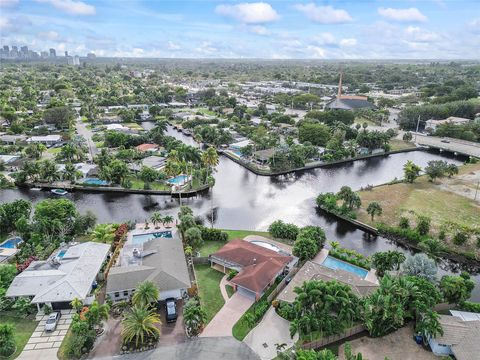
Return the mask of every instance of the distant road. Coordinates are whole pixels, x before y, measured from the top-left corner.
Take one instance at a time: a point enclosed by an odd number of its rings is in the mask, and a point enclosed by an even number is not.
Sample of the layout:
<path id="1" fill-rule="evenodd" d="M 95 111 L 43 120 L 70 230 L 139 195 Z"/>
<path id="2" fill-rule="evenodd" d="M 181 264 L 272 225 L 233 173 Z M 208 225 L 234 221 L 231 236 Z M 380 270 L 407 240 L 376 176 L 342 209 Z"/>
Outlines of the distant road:
<path id="1" fill-rule="evenodd" d="M 480 143 L 473 142 L 451 138 L 444 138 L 422 135 L 418 134 L 414 134 L 413 139 L 416 144 L 458 153 L 461 154 L 471 156 L 480 157 Z"/>
<path id="2" fill-rule="evenodd" d="M 93 132 L 89 129 L 88 129 L 86 124 L 82 121 L 80 116 L 79 116 L 76 121 L 76 128 L 77 134 L 83 136 L 85 139 L 87 143 L 88 149 L 89 147 L 89 152 L 88 156 L 89 160 L 93 160 L 93 158 L 98 152 L 98 150 L 93 140 L 92 141 Z"/>

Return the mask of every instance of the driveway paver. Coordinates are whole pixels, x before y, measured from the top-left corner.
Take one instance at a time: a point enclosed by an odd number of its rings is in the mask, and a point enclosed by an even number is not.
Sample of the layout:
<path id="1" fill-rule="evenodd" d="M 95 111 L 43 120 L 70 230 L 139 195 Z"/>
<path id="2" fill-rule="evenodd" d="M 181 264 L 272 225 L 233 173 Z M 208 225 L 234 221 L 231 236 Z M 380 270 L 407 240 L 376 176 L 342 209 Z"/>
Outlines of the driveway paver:
<path id="1" fill-rule="evenodd" d="M 254 301 L 236 292 L 232 296 L 224 305 L 211 321 L 208 324 L 200 335 L 200 337 L 219 337 L 232 336 L 232 329 L 234 325 L 248 308 L 252 305 Z"/>
<path id="2" fill-rule="evenodd" d="M 263 360 L 268 360 L 276 357 L 277 355 L 275 344 L 287 344 L 286 348 L 290 348 L 298 339 L 298 333 L 292 340 L 289 329 L 290 323 L 286 320 L 277 315 L 274 308 L 270 307 L 261 322 L 247 335 L 243 341 Z"/>
<path id="3" fill-rule="evenodd" d="M 56 354 L 65 336 L 72 321 L 73 310 L 61 310 L 62 316 L 55 331 L 46 332 L 44 329 L 48 315 L 40 315 L 35 318 L 39 322 L 35 330 L 32 334 L 24 349 L 17 359 L 23 360 L 50 359 L 55 359 L 57 358 Z"/>

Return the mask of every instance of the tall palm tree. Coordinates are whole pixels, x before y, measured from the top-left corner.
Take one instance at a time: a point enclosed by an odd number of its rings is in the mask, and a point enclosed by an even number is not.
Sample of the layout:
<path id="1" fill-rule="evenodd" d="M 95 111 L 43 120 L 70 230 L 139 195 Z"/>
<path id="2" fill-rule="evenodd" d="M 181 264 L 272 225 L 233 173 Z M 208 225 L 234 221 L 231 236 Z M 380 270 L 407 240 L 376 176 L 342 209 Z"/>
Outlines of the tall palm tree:
<path id="1" fill-rule="evenodd" d="M 72 163 L 68 163 L 65 165 L 65 169 L 63 171 L 63 179 L 72 182 L 72 183 L 76 181 L 79 176 L 81 176 L 81 174 L 75 167 Z"/>
<path id="2" fill-rule="evenodd" d="M 135 340 L 135 345 L 138 349 L 138 346 L 145 343 L 146 337 L 152 336 L 156 338 L 160 337 L 160 331 L 159 326 L 161 322 L 159 315 L 143 306 L 135 305 L 126 313 L 122 323 L 123 328 L 121 333 L 125 342 L 129 343 Z"/>
<path id="3" fill-rule="evenodd" d="M 156 211 L 151 215 L 150 220 L 154 225 L 157 230 L 158 228 L 157 224 L 161 223 L 163 219 L 162 220 L 162 216 L 160 212 Z"/>
<path id="4" fill-rule="evenodd" d="M 40 165 L 40 171 L 41 177 L 42 179 L 47 181 L 48 182 L 52 182 L 57 180 L 61 177 L 59 173 L 58 168 L 55 162 L 51 160 L 43 160 Z"/>
<path id="5" fill-rule="evenodd" d="M 83 306 L 83 302 L 79 299 L 76 296 L 70 303 L 72 307 L 77 313 L 81 310 Z"/>
<path id="6" fill-rule="evenodd" d="M 157 286 L 151 281 L 147 280 L 139 284 L 136 289 L 132 298 L 133 304 L 140 306 L 148 307 L 153 303 L 157 302 L 159 298 L 159 290 Z"/>
<path id="7" fill-rule="evenodd" d="M 208 179 L 209 172 L 211 169 L 212 171 L 214 167 L 218 165 L 219 159 L 218 154 L 215 148 L 211 147 L 209 147 L 202 155 L 202 160 L 204 164 L 207 168 L 207 177 Z"/>

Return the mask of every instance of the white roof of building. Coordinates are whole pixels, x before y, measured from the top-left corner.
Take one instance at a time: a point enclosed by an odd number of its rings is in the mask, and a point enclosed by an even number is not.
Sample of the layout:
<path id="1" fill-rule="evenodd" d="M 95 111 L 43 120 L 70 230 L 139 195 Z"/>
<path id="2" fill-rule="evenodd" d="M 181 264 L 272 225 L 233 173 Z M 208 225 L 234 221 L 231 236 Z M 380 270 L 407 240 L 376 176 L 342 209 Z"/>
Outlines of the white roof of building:
<path id="1" fill-rule="evenodd" d="M 109 130 L 113 130 L 128 129 L 128 128 L 120 124 L 114 123 L 113 124 L 109 124 L 105 125 L 106 129 Z"/>
<path id="2" fill-rule="evenodd" d="M 53 141 L 60 141 L 61 139 L 61 135 L 48 135 L 44 136 L 33 136 L 28 139 L 27 138 L 27 142 L 34 142 Z"/>
<path id="3" fill-rule="evenodd" d="M 110 249 L 110 245 L 106 244 L 90 242 L 87 242 L 69 247 L 62 258 L 58 258 L 56 255 L 47 261 L 33 261 L 28 268 L 15 277 L 5 295 L 9 297 L 33 296 L 32 303 L 65 302 L 71 301 L 75 298 L 83 300 L 87 297 L 94 281 Z"/>
<path id="4" fill-rule="evenodd" d="M 480 315 L 479 313 L 475 313 L 469 312 L 464 311 L 450 310 L 451 315 L 459 318 L 463 320 L 464 321 L 476 321 L 476 320 L 480 321 Z"/>
<path id="5" fill-rule="evenodd" d="M 236 143 L 231 144 L 230 146 L 233 147 L 242 148 L 247 146 L 251 144 L 252 143 L 251 140 L 247 140 L 249 139 L 241 141 L 240 141 Z"/>
<path id="6" fill-rule="evenodd" d="M 15 161 L 21 157 L 18 155 L 0 155 L 0 162 L 5 162 L 3 163 L 8 164 Z"/>

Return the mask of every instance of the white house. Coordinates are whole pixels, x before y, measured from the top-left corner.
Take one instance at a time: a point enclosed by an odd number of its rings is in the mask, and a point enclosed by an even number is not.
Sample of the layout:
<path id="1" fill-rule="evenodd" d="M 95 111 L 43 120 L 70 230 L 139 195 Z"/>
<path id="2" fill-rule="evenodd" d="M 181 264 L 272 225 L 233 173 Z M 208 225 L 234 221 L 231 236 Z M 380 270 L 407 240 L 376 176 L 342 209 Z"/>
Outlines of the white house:
<path id="1" fill-rule="evenodd" d="M 94 300 L 92 292 L 95 281 L 110 250 L 110 245 L 92 242 L 86 242 L 59 249 L 46 261 L 33 261 L 28 268 L 15 277 L 7 291 L 6 296 L 11 298 L 24 297 L 29 297 L 39 310 L 45 303 L 55 310 L 71 308 L 70 303 L 75 297 L 87 304 Z"/>
<path id="2" fill-rule="evenodd" d="M 460 125 L 466 124 L 470 122 L 471 120 L 469 119 L 457 117 L 448 117 L 450 118 L 440 120 L 436 120 L 432 119 L 426 121 L 425 125 L 425 129 L 431 129 L 432 131 L 436 130 L 436 128 L 443 124 Z"/>
<path id="3" fill-rule="evenodd" d="M 62 139 L 61 135 L 48 135 L 44 136 L 33 136 L 27 139 L 27 143 L 41 143 L 45 145 L 53 145 L 59 143 Z"/>

